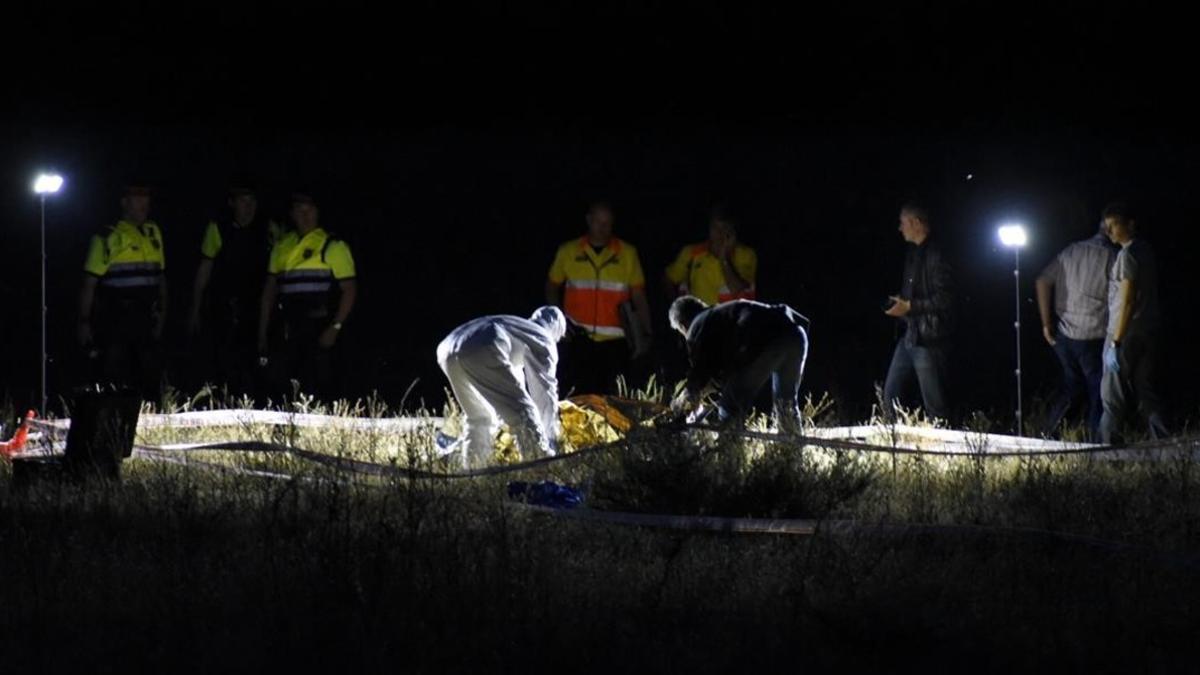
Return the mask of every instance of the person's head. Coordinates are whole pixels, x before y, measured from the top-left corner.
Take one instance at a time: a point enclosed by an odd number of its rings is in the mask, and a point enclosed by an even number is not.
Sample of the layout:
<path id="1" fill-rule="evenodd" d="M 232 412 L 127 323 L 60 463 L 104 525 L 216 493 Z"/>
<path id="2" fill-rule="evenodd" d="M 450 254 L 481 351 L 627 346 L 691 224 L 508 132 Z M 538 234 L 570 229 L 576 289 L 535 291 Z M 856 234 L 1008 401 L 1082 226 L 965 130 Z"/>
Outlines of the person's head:
<path id="1" fill-rule="evenodd" d="M 231 187 L 227 203 L 236 221 L 244 225 L 253 222 L 257 213 L 258 205 L 256 195 L 253 189 L 247 186 Z"/>
<path id="2" fill-rule="evenodd" d="M 1133 240 L 1138 235 L 1138 227 L 1133 211 L 1128 204 L 1121 202 L 1114 202 L 1105 207 L 1102 213 L 1105 233 L 1113 243 L 1121 245 Z"/>
<path id="3" fill-rule="evenodd" d="M 566 333 L 567 325 L 567 321 L 565 315 L 558 307 L 547 305 L 538 308 L 531 316 L 531 320 L 546 329 L 554 342 L 560 341 Z"/>
<path id="4" fill-rule="evenodd" d="M 913 203 L 908 203 L 901 208 L 898 229 L 905 241 L 910 243 L 921 244 L 929 235 L 931 229 L 928 211 L 920 205 Z"/>
<path id="5" fill-rule="evenodd" d="M 297 192 L 292 194 L 290 210 L 290 216 L 297 229 L 306 232 L 316 228 L 318 224 L 319 211 L 315 201 L 312 196 L 306 193 Z"/>
<path id="6" fill-rule="evenodd" d="M 700 313 L 709 308 L 700 298 L 690 295 L 686 295 L 678 298 L 673 302 L 669 310 L 669 321 L 672 327 L 686 337 L 688 331 L 694 320 Z"/>
<path id="7" fill-rule="evenodd" d="M 607 245 L 613 234 L 614 214 L 611 205 L 604 201 L 595 201 L 590 204 L 586 214 L 587 230 L 587 235 L 590 243 L 597 246 Z"/>
<path id="8" fill-rule="evenodd" d="M 736 222 L 732 215 L 725 209 L 718 208 L 713 210 L 710 216 L 709 225 L 709 241 L 712 243 L 736 239 Z"/>
<path id="9" fill-rule="evenodd" d="M 150 209 L 150 191 L 148 187 L 135 185 L 126 187 L 121 201 L 121 205 L 124 219 L 132 224 L 140 225 L 148 220 Z"/>

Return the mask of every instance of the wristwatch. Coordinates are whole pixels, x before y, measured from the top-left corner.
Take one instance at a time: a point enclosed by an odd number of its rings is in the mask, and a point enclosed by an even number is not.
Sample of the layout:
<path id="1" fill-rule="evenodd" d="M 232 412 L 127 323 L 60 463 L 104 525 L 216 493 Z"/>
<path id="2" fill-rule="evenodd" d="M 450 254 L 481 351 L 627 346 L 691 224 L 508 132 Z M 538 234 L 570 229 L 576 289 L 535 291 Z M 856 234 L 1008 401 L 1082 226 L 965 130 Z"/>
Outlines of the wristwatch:
<path id="1" fill-rule="evenodd" d="M 343 326 L 342 322 L 335 322 L 331 324 L 332 328 L 339 331 L 341 330 Z"/>

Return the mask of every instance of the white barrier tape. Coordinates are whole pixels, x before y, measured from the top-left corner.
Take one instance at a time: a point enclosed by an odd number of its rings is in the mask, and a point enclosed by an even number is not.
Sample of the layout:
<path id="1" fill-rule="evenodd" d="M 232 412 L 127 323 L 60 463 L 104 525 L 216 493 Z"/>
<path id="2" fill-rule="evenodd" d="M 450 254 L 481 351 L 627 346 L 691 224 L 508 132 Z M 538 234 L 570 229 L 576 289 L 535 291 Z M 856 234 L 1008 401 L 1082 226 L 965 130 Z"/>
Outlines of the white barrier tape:
<path id="1" fill-rule="evenodd" d="M 816 428 L 805 431 L 804 439 L 855 441 L 876 447 L 897 447 L 928 451 L 927 445 L 937 445 L 942 451 L 969 454 L 992 454 L 1022 450 L 1041 452 L 1058 452 L 1102 448 L 1099 444 L 1065 442 L 1041 439 L 903 425 L 860 425 L 848 427 Z M 330 428 L 397 433 L 439 428 L 445 423 L 443 417 L 356 418 L 340 416 L 250 409 L 231 409 L 164 414 L 146 414 L 139 417 L 139 430 L 168 427 L 207 427 L 260 425 L 293 426 L 304 428 Z M 35 425 L 63 430 L 70 427 L 70 419 L 49 421 L 33 420 Z"/>
<path id="2" fill-rule="evenodd" d="M 692 516 L 605 511 L 598 511 L 584 508 L 560 509 L 518 502 L 506 502 L 517 508 L 537 513 L 552 515 L 565 519 L 677 530 L 725 533 L 806 535 L 816 534 L 820 521 L 808 519 L 779 519 L 735 518 L 711 516 Z"/>
<path id="3" fill-rule="evenodd" d="M 837 450 L 899 455 L 956 458 L 1022 458 L 1085 455 L 1103 461 L 1158 461 L 1180 457 L 1179 450 L 1190 450 L 1193 461 L 1200 461 L 1200 442 L 1195 439 L 1177 439 L 1173 441 L 1151 441 L 1127 447 L 1095 446 L 1036 451 L 921 450 L 896 446 L 880 446 L 836 439 L 826 439 L 742 430 L 731 430 L 724 432 L 738 436 L 780 443 L 793 443 Z M 588 448 L 572 453 L 546 457 L 516 464 L 497 465 L 460 472 L 437 472 L 390 464 L 380 464 L 320 453 L 290 446 L 260 441 L 226 441 L 218 442 L 164 445 L 160 446 L 138 445 L 143 448 L 165 452 L 181 452 L 201 450 L 290 453 L 303 459 L 358 473 L 380 476 L 453 479 L 472 478 L 518 472 L 603 451 L 619 445 L 621 441 Z M 721 433 L 717 428 L 690 424 L 685 428 Z M 35 450 L 19 454 L 15 458 L 45 454 Z M 66 446 L 62 441 L 52 444 L 56 449 Z"/>
<path id="4" fill-rule="evenodd" d="M 261 425 L 292 426 L 309 428 L 320 427 L 353 430 L 401 433 L 443 426 L 444 418 L 430 417 L 362 418 L 279 411 L 244 409 L 217 410 L 164 414 L 144 414 L 139 416 L 138 430 L 167 427 L 211 427 Z M 57 420 L 32 420 L 35 425 L 63 430 L 70 428 L 70 418 Z"/>
<path id="5" fill-rule="evenodd" d="M 1043 441 L 1042 449 L 1009 450 L 967 443 L 968 449 L 955 449 L 952 444 L 949 449 L 933 450 L 905 447 L 898 444 L 891 446 L 878 445 L 835 438 L 823 438 L 807 435 L 795 435 L 739 429 L 725 429 L 711 425 L 689 424 L 678 428 L 706 431 L 774 442 L 791 443 L 851 451 L 921 456 L 992 458 L 1042 457 L 1076 455 L 1089 455 L 1099 459 L 1114 460 L 1131 460 L 1162 459 L 1168 456 L 1178 458 L 1178 450 L 1190 450 L 1194 458 L 1200 460 L 1200 438 L 1189 437 L 1153 440 L 1122 446 L 1111 446 L 1079 443 L 1065 444 L 1052 441 Z"/>
<path id="6" fill-rule="evenodd" d="M 250 469 L 203 461 L 185 455 L 179 456 L 156 452 L 145 448 L 136 448 L 132 454 L 133 458 L 160 462 L 189 467 L 200 467 L 214 470 L 224 473 L 281 480 L 296 480 L 297 477 L 287 474 Z"/>
<path id="7" fill-rule="evenodd" d="M 25 459 L 43 457 L 61 456 L 65 454 L 66 445 L 66 441 L 52 441 L 50 442 L 39 443 L 36 447 L 30 443 L 20 452 L 10 456 L 11 460 Z"/>
<path id="8" fill-rule="evenodd" d="M 1074 450 L 1103 447 L 1099 444 L 1073 442 L 946 429 L 898 425 L 864 425 L 844 427 L 806 429 L 805 435 L 815 438 L 868 441 L 874 439 L 889 443 L 893 440 L 937 443 L 943 446 L 961 448 L 965 451 L 981 448 L 975 452 L 987 452 L 993 448 L 999 451 L 1026 450 L 1042 451 L 1051 450 Z"/>
<path id="9" fill-rule="evenodd" d="M 801 438 L 807 441 L 826 440 L 855 442 L 861 446 L 918 450 L 939 454 L 979 455 L 1021 451 L 1043 453 L 1093 450 L 1105 447 L 1097 444 L 1067 442 L 901 425 L 858 426 L 809 429 Z M 141 415 L 138 430 L 171 427 L 194 428 L 231 426 L 266 425 L 294 426 L 304 428 L 332 428 L 390 433 L 401 433 L 440 428 L 444 423 L 444 418 L 436 417 L 362 418 L 244 409 Z M 34 420 L 34 425 L 61 430 L 69 429 L 70 419 L 49 421 Z M 713 431 L 712 427 L 694 426 L 699 429 Z"/>
<path id="10" fill-rule="evenodd" d="M 1095 537 L 1091 535 L 1029 527 L 941 524 L 870 523 L 854 520 L 776 519 L 736 518 L 600 511 L 585 508 L 559 509 L 520 502 L 506 502 L 516 509 L 572 520 L 681 531 L 733 534 L 766 534 L 812 536 L 819 534 L 845 535 L 862 533 L 877 536 L 881 534 L 902 537 L 917 535 L 999 536 L 1053 539 L 1116 553 L 1137 553 L 1151 557 L 1162 563 L 1193 569 L 1200 567 L 1200 556 L 1175 554 L 1132 543 Z"/>
<path id="11" fill-rule="evenodd" d="M 621 442 L 590 447 L 571 453 L 550 456 L 514 464 L 505 464 L 452 473 L 430 471 L 396 464 L 381 464 L 321 453 L 281 444 L 258 441 L 226 441 L 222 442 L 171 444 L 158 446 L 139 444 L 137 448 L 160 453 L 183 453 L 199 451 L 220 451 L 274 453 L 287 453 L 302 459 L 341 470 L 381 477 L 452 479 L 474 478 L 520 472 L 567 460 L 572 460 L 609 449 Z"/>

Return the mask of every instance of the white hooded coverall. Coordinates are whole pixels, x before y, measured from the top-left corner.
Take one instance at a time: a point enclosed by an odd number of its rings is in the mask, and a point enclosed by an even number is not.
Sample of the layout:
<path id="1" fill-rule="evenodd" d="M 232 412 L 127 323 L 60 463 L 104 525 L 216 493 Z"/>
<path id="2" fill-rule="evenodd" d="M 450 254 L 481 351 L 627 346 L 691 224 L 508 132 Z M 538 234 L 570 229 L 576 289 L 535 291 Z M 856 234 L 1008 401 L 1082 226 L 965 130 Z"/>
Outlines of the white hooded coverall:
<path id="1" fill-rule="evenodd" d="M 472 468 L 485 464 L 494 451 L 494 440 L 500 420 L 507 423 L 515 438 L 523 459 L 528 460 L 556 450 L 558 433 L 558 405 L 556 370 L 558 358 L 557 343 L 566 331 L 566 318 L 558 307 L 546 306 L 538 309 L 530 319 L 507 315 L 486 316 L 461 325 L 440 343 L 437 350 L 438 361 L 464 414 L 465 464 Z"/>

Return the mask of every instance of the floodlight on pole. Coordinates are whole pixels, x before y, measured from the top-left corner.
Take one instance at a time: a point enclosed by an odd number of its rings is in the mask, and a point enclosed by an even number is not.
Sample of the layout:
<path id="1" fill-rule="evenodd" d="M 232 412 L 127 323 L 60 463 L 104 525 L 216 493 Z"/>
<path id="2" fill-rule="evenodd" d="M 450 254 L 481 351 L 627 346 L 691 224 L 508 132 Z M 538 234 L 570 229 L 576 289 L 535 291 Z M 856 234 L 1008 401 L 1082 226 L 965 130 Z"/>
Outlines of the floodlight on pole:
<path id="1" fill-rule="evenodd" d="M 1019 259 L 1020 249 L 1028 243 L 1028 236 L 1025 228 L 1022 224 L 1009 223 L 1001 226 L 998 230 L 999 239 L 1004 246 L 1013 249 L 1014 257 L 1015 319 L 1014 323 L 1016 342 L 1016 367 L 1015 372 L 1017 392 L 1016 421 L 1017 432 L 1018 436 L 1023 436 L 1023 416 L 1021 354 L 1020 289 Z"/>
<path id="2" fill-rule="evenodd" d="M 45 417 L 48 398 L 47 379 L 47 319 L 48 311 L 46 287 L 46 230 L 45 207 L 47 195 L 55 194 L 60 190 L 64 182 L 62 176 L 55 174 L 39 174 L 33 183 L 33 190 L 40 198 L 41 245 L 41 351 L 40 413 Z"/>
<path id="3" fill-rule="evenodd" d="M 1024 226 L 1017 224 L 1009 224 L 999 227 L 998 234 L 1002 244 L 1008 247 L 1019 248 L 1025 246 L 1027 242 L 1027 234 Z"/>
<path id="4" fill-rule="evenodd" d="M 34 192 L 40 195 L 51 194 L 57 193 L 63 184 L 63 179 L 60 175 L 54 174 L 40 174 L 35 180 L 33 188 Z"/>

